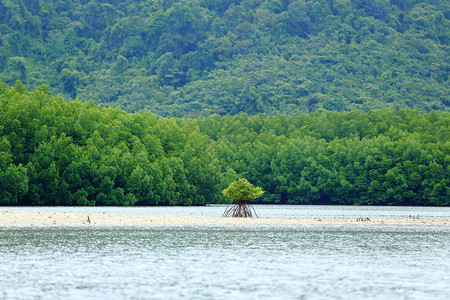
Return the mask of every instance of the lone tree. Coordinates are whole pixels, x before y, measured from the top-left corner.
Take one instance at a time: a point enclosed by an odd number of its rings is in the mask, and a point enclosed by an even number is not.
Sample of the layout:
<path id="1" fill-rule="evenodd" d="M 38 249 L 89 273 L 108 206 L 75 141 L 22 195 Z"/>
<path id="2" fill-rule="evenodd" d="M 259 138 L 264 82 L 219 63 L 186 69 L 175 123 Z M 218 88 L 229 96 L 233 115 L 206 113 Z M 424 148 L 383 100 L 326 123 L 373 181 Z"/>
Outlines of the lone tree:
<path id="1" fill-rule="evenodd" d="M 228 188 L 224 189 L 222 192 L 223 195 L 229 198 L 233 201 L 232 205 L 228 207 L 223 214 L 223 217 L 253 217 L 252 210 L 257 218 L 258 217 L 254 208 L 247 202 L 261 196 L 264 192 L 261 187 L 256 187 L 249 182 L 245 178 L 240 178 L 230 184 Z"/>

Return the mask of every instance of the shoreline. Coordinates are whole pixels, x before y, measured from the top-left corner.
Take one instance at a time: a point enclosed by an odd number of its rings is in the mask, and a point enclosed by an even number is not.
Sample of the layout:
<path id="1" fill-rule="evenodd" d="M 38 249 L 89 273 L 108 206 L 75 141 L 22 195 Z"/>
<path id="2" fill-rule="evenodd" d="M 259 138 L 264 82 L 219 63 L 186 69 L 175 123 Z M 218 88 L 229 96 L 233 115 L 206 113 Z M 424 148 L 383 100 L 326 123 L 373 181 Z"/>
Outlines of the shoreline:
<path id="1" fill-rule="evenodd" d="M 124 214 L 104 213 L 85 213 L 63 212 L 38 212 L 5 210 L 0 212 L 0 227 L 13 226 L 47 226 L 70 225 L 179 225 L 242 225 L 246 224 L 253 225 L 316 225 L 320 224 L 327 225 L 363 224 L 394 225 L 427 225 L 450 226 L 450 219 L 430 218 L 372 218 L 368 219 L 354 218 L 251 218 L 213 217 L 191 216 L 175 216 Z"/>

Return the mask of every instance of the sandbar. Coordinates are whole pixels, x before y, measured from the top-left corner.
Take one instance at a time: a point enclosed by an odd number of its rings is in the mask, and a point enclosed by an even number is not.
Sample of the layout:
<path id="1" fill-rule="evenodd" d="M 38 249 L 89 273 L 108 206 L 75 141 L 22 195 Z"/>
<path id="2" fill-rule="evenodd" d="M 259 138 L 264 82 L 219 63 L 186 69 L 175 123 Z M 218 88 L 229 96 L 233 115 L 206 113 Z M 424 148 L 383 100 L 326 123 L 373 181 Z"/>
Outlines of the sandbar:
<path id="1" fill-rule="evenodd" d="M 228 217 L 178 216 L 127 214 L 101 213 L 50 212 L 4 210 L 0 210 L 0 227 L 11 226 L 37 226 L 72 225 L 170 225 L 252 225 L 295 225 L 322 224 L 326 225 L 363 224 L 396 225 L 427 225 L 450 226 L 450 219 L 446 218 L 413 218 L 409 217 L 399 218 L 362 218 L 324 218 L 234 218 Z"/>

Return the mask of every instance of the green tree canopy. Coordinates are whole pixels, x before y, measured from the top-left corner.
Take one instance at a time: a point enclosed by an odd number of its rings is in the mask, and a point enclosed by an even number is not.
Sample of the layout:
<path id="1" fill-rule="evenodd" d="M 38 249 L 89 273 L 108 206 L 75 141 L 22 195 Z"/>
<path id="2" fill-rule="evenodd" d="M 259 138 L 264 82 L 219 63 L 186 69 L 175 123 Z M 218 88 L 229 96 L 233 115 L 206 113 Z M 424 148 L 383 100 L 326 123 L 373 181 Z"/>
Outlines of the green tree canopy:
<path id="1" fill-rule="evenodd" d="M 42 86 L 30 92 L 19 80 L 12 88 L 0 81 L 0 205 L 202 205 L 208 203 L 224 203 L 227 197 L 238 202 L 227 211 L 233 216 L 251 216 L 248 201 L 263 195 L 256 203 L 302 204 L 391 205 L 450 205 L 450 112 L 421 113 L 411 110 L 392 110 L 304 113 L 293 116 L 250 115 L 243 113 L 233 116 L 213 116 L 195 120 L 161 118 L 149 112 L 127 113 L 118 108 L 104 108 L 91 102 L 72 101 L 67 103 L 63 98 L 51 96 L 48 86 Z M 237 180 L 221 193 L 235 178 L 246 178 L 260 188 L 256 188 L 244 179 Z"/>
<path id="2" fill-rule="evenodd" d="M 180 117 L 199 117 L 213 113 L 234 115 L 240 112 L 293 115 L 304 112 L 391 109 L 415 109 L 422 112 L 437 110 L 450 111 L 449 63 L 450 43 L 449 1 L 437 0 L 223 0 L 88 0 L 81 1 L 43 0 L 0 0 L 0 79 L 12 86 L 17 79 L 32 88 L 46 84 L 53 93 L 86 101 L 93 100 L 107 106 L 119 106 L 129 112 L 146 109 L 161 116 Z"/>
<path id="3" fill-rule="evenodd" d="M 264 192 L 261 187 L 256 187 L 249 182 L 244 178 L 240 178 L 232 183 L 227 188 L 222 191 L 222 194 L 227 197 L 234 201 L 239 202 L 246 202 L 260 197 Z"/>

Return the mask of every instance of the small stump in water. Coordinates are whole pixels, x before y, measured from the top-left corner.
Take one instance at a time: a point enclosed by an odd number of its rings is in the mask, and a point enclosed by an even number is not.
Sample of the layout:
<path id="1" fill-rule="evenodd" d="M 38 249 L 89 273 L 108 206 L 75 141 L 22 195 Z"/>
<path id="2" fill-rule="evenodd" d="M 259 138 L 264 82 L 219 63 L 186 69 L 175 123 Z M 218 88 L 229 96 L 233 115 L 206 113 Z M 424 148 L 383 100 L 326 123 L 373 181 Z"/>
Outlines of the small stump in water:
<path id="1" fill-rule="evenodd" d="M 232 200 L 233 204 L 227 208 L 223 214 L 223 217 L 246 217 L 253 218 L 253 212 L 255 217 L 258 217 L 254 208 L 247 202 L 261 196 L 265 192 L 259 187 L 255 187 L 244 178 L 240 178 L 230 184 L 228 188 L 223 190 L 222 194 Z"/>

